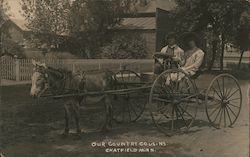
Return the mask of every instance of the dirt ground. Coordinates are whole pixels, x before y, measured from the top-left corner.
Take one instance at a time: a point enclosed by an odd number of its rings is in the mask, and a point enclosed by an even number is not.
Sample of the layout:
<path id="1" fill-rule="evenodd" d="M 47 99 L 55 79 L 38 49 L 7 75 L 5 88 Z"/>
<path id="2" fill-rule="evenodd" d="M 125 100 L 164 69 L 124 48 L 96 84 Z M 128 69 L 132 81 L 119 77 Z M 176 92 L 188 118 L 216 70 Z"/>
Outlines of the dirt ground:
<path id="1" fill-rule="evenodd" d="M 75 135 L 73 129 L 68 137 L 61 136 L 64 126 L 64 121 L 63 100 L 45 99 L 45 98 L 37 100 L 30 97 L 29 92 L 30 85 L 22 85 L 1 87 L 0 118 L 0 153 L 7 157 L 70 157 L 127 156 L 147 156 L 182 157 L 249 157 L 249 85 L 248 81 L 240 81 L 243 94 L 243 104 L 240 116 L 235 125 L 231 128 L 217 129 L 210 127 L 203 108 L 200 108 L 196 123 L 194 124 L 189 133 L 177 135 L 171 137 L 167 137 L 158 131 L 154 126 L 150 117 L 147 108 L 140 119 L 134 123 L 117 125 L 116 123 L 112 131 L 105 133 L 99 131 L 104 116 L 102 103 L 94 104 L 90 104 L 83 108 L 81 112 L 81 127 L 84 132 L 80 138 Z M 151 145 L 139 147 L 142 148 L 153 148 L 152 152 L 136 153 L 131 152 L 127 153 L 105 153 L 106 148 L 108 148 L 107 144 L 111 142 L 128 142 L 138 142 L 141 146 L 145 141 L 144 145 Z M 205 76 L 199 83 L 204 86 L 208 86 L 210 76 Z M 106 147 L 92 147 L 93 142 L 105 142 Z M 165 143 L 166 145 L 152 147 L 152 143 Z M 74 122 L 72 122 L 72 128 L 74 128 Z"/>

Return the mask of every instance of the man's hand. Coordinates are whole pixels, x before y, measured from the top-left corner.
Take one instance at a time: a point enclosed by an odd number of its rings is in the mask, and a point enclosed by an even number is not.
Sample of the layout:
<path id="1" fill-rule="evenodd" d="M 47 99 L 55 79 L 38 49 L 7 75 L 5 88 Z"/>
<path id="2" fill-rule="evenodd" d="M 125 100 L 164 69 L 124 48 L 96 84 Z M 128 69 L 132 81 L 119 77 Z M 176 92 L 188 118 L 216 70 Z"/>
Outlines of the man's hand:
<path id="1" fill-rule="evenodd" d="M 173 59 L 172 60 L 176 62 L 180 62 L 181 60 L 181 59 L 175 56 L 171 58 Z"/>

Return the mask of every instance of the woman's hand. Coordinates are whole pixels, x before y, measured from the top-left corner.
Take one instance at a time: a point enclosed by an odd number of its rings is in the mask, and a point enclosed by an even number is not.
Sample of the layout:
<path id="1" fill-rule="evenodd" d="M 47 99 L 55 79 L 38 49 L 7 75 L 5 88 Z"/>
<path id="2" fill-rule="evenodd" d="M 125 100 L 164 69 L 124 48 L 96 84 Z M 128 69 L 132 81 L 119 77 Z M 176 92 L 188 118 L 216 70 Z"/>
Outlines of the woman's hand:
<path id="1" fill-rule="evenodd" d="M 174 56 L 173 58 L 172 56 L 172 60 L 176 62 L 180 62 L 182 60 L 178 57 Z"/>

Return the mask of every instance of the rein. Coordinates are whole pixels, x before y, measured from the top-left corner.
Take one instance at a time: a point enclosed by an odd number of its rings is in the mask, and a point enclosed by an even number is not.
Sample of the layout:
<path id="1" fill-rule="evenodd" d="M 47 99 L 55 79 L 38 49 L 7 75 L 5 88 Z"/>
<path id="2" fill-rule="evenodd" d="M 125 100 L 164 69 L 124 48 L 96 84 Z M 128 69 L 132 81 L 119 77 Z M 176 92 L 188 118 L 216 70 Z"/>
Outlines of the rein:
<path id="1" fill-rule="evenodd" d="M 50 68 L 49 66 L 49 68 L 45 70 L 45 77 L 47 74 L 46 80 L 47 78 L 46 82 L 48 82 L 49 87 L 54 95 L 63 94 L 61 93 L 75 92 L 79 93 L 81 91 L 78 89 L 69 88 L 71 87 L 72 80 L 77 76 L 80 76 L 81 79 L 80 82 L 83 86 L 84 88 L 86 83 L 86 78 L 84 72 L 83 74 L 71 75 L 73 74 L 69 71 L 64 71 L 56 69 Z"/>

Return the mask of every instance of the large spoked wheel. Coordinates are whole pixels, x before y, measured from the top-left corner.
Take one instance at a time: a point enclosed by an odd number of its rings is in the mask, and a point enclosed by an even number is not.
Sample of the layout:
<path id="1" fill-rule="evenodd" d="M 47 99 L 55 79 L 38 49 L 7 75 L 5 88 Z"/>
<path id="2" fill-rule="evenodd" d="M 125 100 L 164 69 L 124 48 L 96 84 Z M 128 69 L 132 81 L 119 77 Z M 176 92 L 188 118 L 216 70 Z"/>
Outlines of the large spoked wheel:
<path id="1" fill-rule="evenodd" d="M 206 112 L 208 119 L 212 126 L 218 129 L 222 127 L 231 127 L 236 121 L 239 116 L 242 104 L 242 94 L 240 86 L 236 78 L 233 76 L 229 74 L 220 74 L 213 79 L 208 88 L 206 94 L 205 100 L 206 108 Z"/>
<path id="2" fill-rule="evenodd" d="M 193 81 L 181 70 L 169 70 L 162 73 L 158 76 L 154 82 L 150 92 L 149 101 L 150 108 L 151 114 L 153 121 L 158 129 L 166 135 L 170 136 L 176 133 L 182 133 L 187 131 L 191 126 L 195 119 L 197 113 L 198 103 L 198 92 L 196 87 Z"/>
<path id="3" fill-rule="evenodd" d="M 131 91 L 127 92 L 120 92 L 114 93 L 113 108 L 113 117 L 115 121 L 119 123 L 134 122 L 141 116 L 145 108 L 146 102 L 147 104 L 147 99 L 145 99 L 145 93 L 141 91 Z M 125 89 L 129 89 L 137 87 L 139 87 L 142 85 L 141 81 L 141 77 L 135 72 L 128 70 L 122 70 L 115 74 L 115 88 L 116 90 Z"/>

